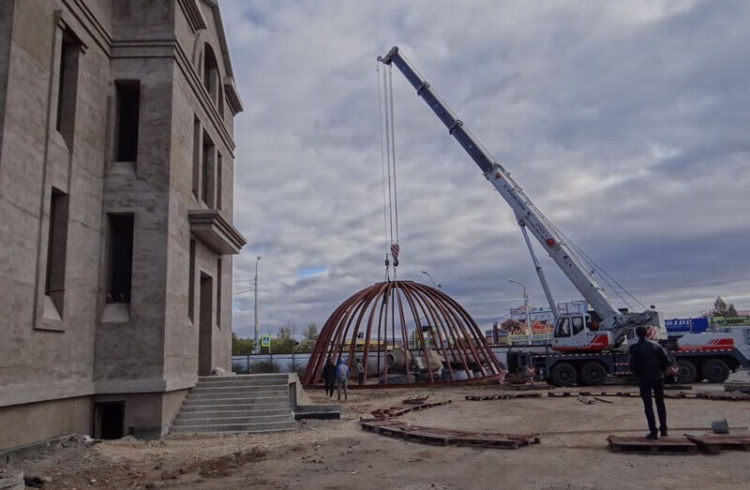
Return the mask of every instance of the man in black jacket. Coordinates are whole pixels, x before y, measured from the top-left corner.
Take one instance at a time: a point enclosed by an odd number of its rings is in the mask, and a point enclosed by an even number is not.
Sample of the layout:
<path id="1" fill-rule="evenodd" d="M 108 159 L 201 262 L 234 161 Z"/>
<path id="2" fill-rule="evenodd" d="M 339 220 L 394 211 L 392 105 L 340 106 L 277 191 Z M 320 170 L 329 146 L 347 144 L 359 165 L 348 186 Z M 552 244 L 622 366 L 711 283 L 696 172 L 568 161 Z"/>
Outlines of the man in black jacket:
<path id="1" fill-rule="evenodd" d="M 335 381 L 335 377 L 336 367 L 334 363 L 332 358 L 329 356 L 324 366 L 322 373 L 322 379 L 324 383 L 326 395 L 330 398 L 332 397 Z"/>
<path id="2" fill-rule="evenodd" d="M 638 326 L 635 333 L 639 338 L 638 342 L 629 347 L 629 363 L 631 371 L 638 377 L 641 397 L 643 401 L 645 413 L 650 431 L 646 437 L 650 439 L 657 439 L 658 434 L 653 411 L 652 394 L 655 400 L 660 424 L 659 430 L 663 438 L 668 435 L 665 404 L 664 403 L 664 372 L 672 362 L 664 350 L 659 344 L 646 340 L 648 329 L 644 326 Z"/>

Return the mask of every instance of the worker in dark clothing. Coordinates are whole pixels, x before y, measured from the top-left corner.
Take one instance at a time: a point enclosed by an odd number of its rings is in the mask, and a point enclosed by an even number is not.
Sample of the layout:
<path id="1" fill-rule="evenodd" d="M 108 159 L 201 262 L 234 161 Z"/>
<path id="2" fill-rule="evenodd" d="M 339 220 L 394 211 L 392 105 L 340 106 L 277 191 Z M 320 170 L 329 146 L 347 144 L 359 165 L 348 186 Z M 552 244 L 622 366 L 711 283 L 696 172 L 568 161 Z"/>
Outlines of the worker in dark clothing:
<path id="1" fill-rule="evenodd" d="M 326 394 L 330 398 L 332 397 L 335 383 L 336 371 L 336 367 L 330 356 L 327 360 L 322 372 L 322 379 L 324 383 Z"/>
<path id="2" fill-rule="evenodd" d="M 652 394 L 655 401 L 660 425 L 659 430 L 662 437 L 668 436 L 666 411 L 664 400 L 664 373 L 673 362 L 660 345 L 646 339 L 648 329 L 644 326 L 638 326 L 635 331 L 639 341 L 629 347 L 629 365 L 632 372 L 639 380 L 640 393 L 643 403 L 649 429 L 648 439 L 658 439 L 658 434 L 653 411 Z"/>
<path id="3" fill-rule="evenodd" d="M 360 358 L 356 358 L 355 368 L 355 372 L 357 376 L 359 386 L 360 385 L 362 385 L 364 381 L 364 367 Z"/>

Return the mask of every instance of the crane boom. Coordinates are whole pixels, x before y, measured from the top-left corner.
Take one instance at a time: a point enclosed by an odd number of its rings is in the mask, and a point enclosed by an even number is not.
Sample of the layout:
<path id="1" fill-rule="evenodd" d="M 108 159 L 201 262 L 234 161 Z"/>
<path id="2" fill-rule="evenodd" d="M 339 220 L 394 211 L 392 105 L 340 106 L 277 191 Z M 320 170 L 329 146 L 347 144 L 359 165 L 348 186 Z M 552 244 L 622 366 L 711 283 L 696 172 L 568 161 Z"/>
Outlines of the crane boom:
<path id="1" fill-rule="evenodd" d="M 624 313 L 620 312 L 586 267 L 580 261 L 566 242 L 551 223 L 536 207 L 510 175 L 473 136 L 434 91 L 430 85 L 414 68 L 401 53 L 396 45 L 386 55 L 377 57 L 379 61 L 387 65 L 395 65 L 417 91 L 417 95 L 423 99 L 448 129 L 449 134 L 453 136 L 479 167 L 487 179 L 496 189 L 512 209 L 520 226 L 528 228 L 572 283 L 602 320 L 602 329 L 611 331 L 615 337 L 621 340 L 625 329 L 644 324 L 658 324 L 660 320 L 657 312 L 649 310 L 643 313 Z"/>

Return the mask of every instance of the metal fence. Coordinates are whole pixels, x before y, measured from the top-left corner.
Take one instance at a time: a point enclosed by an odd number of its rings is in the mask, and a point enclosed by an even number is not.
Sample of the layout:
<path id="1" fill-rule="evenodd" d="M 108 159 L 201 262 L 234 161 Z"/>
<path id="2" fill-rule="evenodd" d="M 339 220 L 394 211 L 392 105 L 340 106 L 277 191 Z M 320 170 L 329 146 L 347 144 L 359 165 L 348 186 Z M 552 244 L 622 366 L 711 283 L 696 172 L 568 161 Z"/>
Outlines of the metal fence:
<path id="1" fill-rule="evenodd" d="M 265 373 L 288 372 L 296 372 L 301 376 L 311 356 L 311 353 L 294 353 L 290 354 L 262 354 L 240 355 L 232 356 L 232 371 L 239 374 Z M 507 354 L 510 347 L 491 347 L 497 358 L 503 365 L 507 365 Z M 539 346 L 520 346 L 520 350 L 540 352 L 544 352 L 545 347 Z"/>
<path id="2" fill-rule="evenodd" d="M 311 353 L 292 353 L 290 354 L 264 354 L 242 355 L 232 356 L 232 371 L 239 374 L 262 373 L 291 372 L 296 372 L 301 375 L 310 359 Z"/>

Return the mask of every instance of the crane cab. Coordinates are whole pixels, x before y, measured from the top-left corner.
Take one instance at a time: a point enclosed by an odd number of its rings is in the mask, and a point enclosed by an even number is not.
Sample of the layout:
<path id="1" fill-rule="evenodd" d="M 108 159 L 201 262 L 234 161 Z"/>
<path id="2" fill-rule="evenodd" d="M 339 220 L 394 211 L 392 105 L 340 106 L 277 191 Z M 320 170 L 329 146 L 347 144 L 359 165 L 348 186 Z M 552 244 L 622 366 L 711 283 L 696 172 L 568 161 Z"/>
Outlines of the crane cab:
<path id="1" fill-rule="evenodd" d="M 552 348 L 557 351 L 568 352 L 595 352 L 603 350 L 609 347 L 610 343 L 610 336 L 609 332 L 600 330 L 600 321 L 588 313 L 574 313 L 570 314 L 562 314 L 557 317 L 553 332 Z"/>

